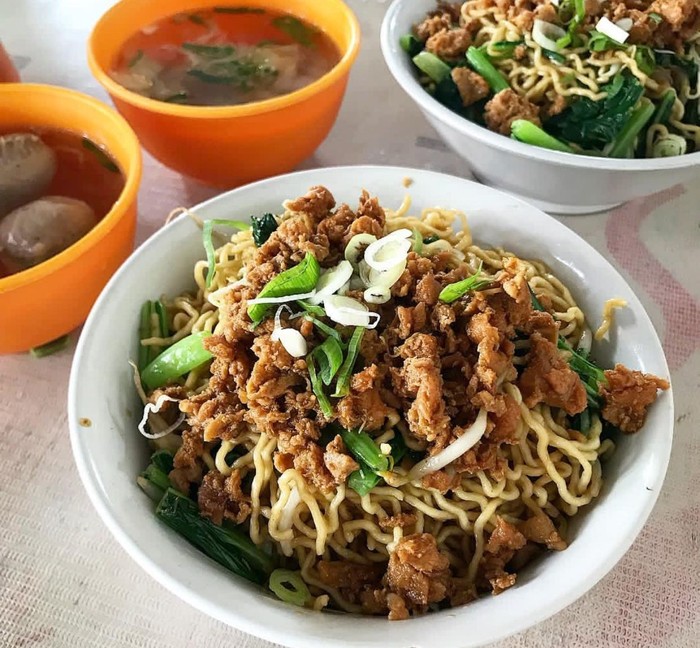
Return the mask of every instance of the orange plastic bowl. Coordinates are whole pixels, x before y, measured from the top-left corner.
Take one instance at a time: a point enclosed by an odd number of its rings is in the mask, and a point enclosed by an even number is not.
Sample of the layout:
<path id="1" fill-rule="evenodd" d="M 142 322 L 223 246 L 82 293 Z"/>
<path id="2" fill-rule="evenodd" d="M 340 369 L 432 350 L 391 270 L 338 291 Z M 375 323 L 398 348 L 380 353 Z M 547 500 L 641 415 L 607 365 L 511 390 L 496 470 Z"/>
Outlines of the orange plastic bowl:
<path id="1" fill-rule="evenodd" d="M 207 4 L 206 0 L 122 0 L 103 15 L 92 32 L 89 42 L 88 61 L 94 75 L 110 94 L 117 108 L 133 127 L 145 148 L 166 166 L 211 185 L 227 188 L 286 172 L 311 155 L 325 138 L 335 122 L 345 91 L 351 67 L 358 53 L 360 37 L 357 19 L 341 0 L 216 0 Z M 187 106 L 156 101 L 126 90 L 112 79 L 108 73 L 123 45 L 139 28 L 176 13 L 200 10 L 215 6 L 257 7 L 288 13 L 308 22 L 325 32 L 338 47 L 342 55 L 341 60 L 330 72 L 313 83 L 295 92 L 268 100 L 235 106 L 211 107 Z"/>
<path id="2" fill-rule="evenodd" d="M 11 83 L 0 85 L 0 132 L 20 126 L 34 126 L 78 131 L 109 151 L 126 176 L 124 190 L 110 212 L 84 237 L 61 253 L 34 267 L 0 279 L 0 354 L 19 352 L 48 342 L 69 332 L 84 321 L 93 303 L 110 277 L 133 249 L 137 208 L 137 195 L 141 174 L 141 155 L 138 140 L 126 121 L 107 106 L 93 98 L 74 91 L 50 86 Z"/>

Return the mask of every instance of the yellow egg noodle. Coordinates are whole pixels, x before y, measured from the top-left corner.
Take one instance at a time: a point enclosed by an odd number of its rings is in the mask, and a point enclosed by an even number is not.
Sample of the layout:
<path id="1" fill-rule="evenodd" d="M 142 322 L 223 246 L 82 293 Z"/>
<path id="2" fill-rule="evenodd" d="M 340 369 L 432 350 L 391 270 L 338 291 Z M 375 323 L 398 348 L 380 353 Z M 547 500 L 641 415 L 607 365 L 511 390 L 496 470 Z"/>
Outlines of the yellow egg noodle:
<path id="1" fill-rule="evenodd" d="M 543 404 L 527 409 L 515 384 L 504 387 L 520 406 L 519 444 L 502 447 L 507 466 L 503 480 L 496 481 L 484 472 L 463 477 L 460 486 L 446 494 L 409 481 L 406 470 L 399 467 L 383 475 L 386 483 L 362 497 L 344 484 L 328 495 L 310 487 L 294 468 L 279 474 L 272 463 L 277 440 L 252 428 L 232 441 L 208 441 L 217 431 L 205 429 L 205 463 L 225 475 L 238 468 L 243 478 L 252 471 L 250 537 L 258 546 L 272 539 L 280 553 L 296 557 L 304 579 L 314 595 L 313 607 L 318 610 L 330 604 L 349 612 L 360 612 L 359 606 L 343 598 L 339 591 L 323 583 L 316 569 L 317 561 L 332 554 L 362 564 L 385 561 L 404 531 L 400 526 L 385 532 L 378 521 L 402 512 L 402 503 L 410 505 L 417 517 L 415 531 L 432 533 L 465 587 L 473 583 L 496 514 L 513 523 L 544 510 L 563 534 L 567 519 L 598 496 L 601 489 L 601 456 L 613 449 L 612 440 L 601 440 L 602 423 L 594 414 L 586 436 L 566 428 L 565 413 Z M 166 346 L 195 331 L 218 331 L 218 309 L 209 300 L 210 295 L 243 277 L 245 265 L 251 260 L 256 250 L 250 230 L 236 233 L 216 251 L 216 267 L 211 287 L 206 289 L 207 261 L 198 261 L 193 269 L 198 292 L 163 298 L 176 333 L 168 339 L 149 338 L 142 344 Z M 474 272 L 482 262 L 485 275 L 498 273 L 511 253 L 501 249 L 487 249 L 474 245 L 465 214 L 442 208 L 425 209 L 419 217 L 409 215 L 410 203 L 408 197 L 396 211 L 386 210 L 388 230 L 415 228 L 425 236 L 438 235 L 441 240 L 424 246 L 422 254 L 450 249 L 458 261 L 465 260 Z M 531 289 L 550 298 L 555 319 L 560 322 L 562 335 L 575 347 L 585 329 L 585 319 L 567 287 L 540 262 L 521 260 Z M 209 371 L 200 368 L 188 374 L 186 388 L 197 391 L 206 388 Z M 170 434 L 154 442 L 158 448 L 177 449 L 179 435 Z M 379 445 L 392 439 L 399 422 L 390 420 L 384 433 L 374 441 Z M 225 457 L 237 446 L 245 451 L 229 465 Z M 296 504 L 290 517 L 286 506 L 290 499 Z"/>

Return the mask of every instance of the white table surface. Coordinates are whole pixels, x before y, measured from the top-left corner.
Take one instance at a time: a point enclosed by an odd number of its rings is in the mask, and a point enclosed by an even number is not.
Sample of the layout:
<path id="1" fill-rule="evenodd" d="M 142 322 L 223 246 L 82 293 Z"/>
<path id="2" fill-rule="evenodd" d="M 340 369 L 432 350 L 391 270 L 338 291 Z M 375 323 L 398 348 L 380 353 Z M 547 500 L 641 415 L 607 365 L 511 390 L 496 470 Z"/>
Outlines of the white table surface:
<path id="1" fill-rule="evenodd" d="M 0 647 L 151 647 L 155 648 L 239 646 L 265 648 L 272 645 L 216 622 L 187 606 L 148 577 L 126 555 L 99 520 L 81 486 L 70 452 L 65 403 L 74 340 L 67 350 L 40 361 L 25 355 L 0 357 Z M 676 402 L 676 440 L 664 489 L 647 526 L 619 565 L 586 596 L 545 623 L 495 646 L 499 648 L 635 648 L 639 647 L 694 648 L 700 645 L 700 360 L 700 186 L 677 187 L 602 215 L 561 218 L 608 257 L 634 287 L 661 335 L 672 372 Z M 378 46 L 379 27 L 387 4 L 379 0 L 350 0 L 362 24 L 363 45 L 340 117 L 330 137 L 302 168 L 359 163 L 398 164 L 468 175 L 465 165 L 443 145 L 385 69 Z M 111 2 L 107 0 L 0 0 L 0 38 L 15 60 L 25 81 L 68 86 L 108 100 L 86 68 L 85 41 L 92 25 Z M 174 174 L 147 156 L 139 209 L 138 244 L 157 229 L 173 207 L 192 205 L 214 194 L 212 190 Z"/>

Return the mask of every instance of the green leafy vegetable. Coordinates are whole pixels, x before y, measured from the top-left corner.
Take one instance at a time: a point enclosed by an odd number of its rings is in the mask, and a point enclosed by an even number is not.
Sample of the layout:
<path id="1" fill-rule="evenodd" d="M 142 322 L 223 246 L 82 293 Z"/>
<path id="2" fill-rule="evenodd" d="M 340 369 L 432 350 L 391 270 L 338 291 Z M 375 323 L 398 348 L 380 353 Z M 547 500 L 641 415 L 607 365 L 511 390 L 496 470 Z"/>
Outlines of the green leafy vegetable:
<path id="1" fill-rule="evenodd" d="M 670 89 L 666 91 L 657 105 L 656 110 L 652 118 L 652 124 L 666 124 L 670 117 L 676 98 L 676 93 L 674 89 Z"/>
<path id="2" fill-rule="evenodd" d="M 650 47 L 640 45 L 636 45 L 635 61 L 642 72 L 648 76 L 652 74 L 656 67 L 656 60 L 654 52 Z"/>
<path id="3" fill-rule="evenodd" d="M 209 59 L 221 59 L 233 56 L 236 50 L 232 45 L 207 45 L 196 43 L 184 42 L 181 47 L 185 50 Z"/>
<path id="4" fill-rule="evenodd" d="M 512 136 L 519 141 L 544 148 L 561 152 L 574 153 L 573 149 L 565 143 L 551 136 L 542 129 L 531 122 L 526 120 L 519 119 L 513 121 L 511 128 Z"/>
<path id="5" fill-rule="evenodd" d="M 333 379 L 343 364 L 343 351 L 341 346 L 335 337 L 328 337 L 324 342 L 313 350 L 312 354 L 317 361 L 319 366 L 319 374 L 323 383 L 327 386 L 330 385 Z"/>
<path id="6" fill-rule="evenodd" d="M 645 100 L 639 107 L 634 110 L 626 123 L 620 131 L 609 152 L 609 156 L 617 158 L 630 157 L 633 152 L 634 141 L 639 134 L 652 117 L 655 111 L 655 107 L 651 101 Z"/>
<path id="7" fill-rule="evenodd" d="M 64 349 L 68 346 L 70 339 L 70 335 L 67 334 L 43 345 L 30 349 L 30 354 L 36 358 L 41 358 L 49 356 L 58 352 Z"/>
<path id="8" fill-rule="evenodd" d="M 423 44 L 411 34 L 405 34 L 399 38 L 399 43 L 401 47 L 409 56 L 413 57 L 417 55 L 423 48 Z"/>
<path id="9" fill-rule="evenodd" d="M 508 82 L 502 74 L 493 65 L 486 54 L 478 48 L 471 46 L 467 49 L 466 57 L 471 67 L 486 80 L 491 89 L 495 94 L 510 87 Z"/>
<path id="10" fill-rule="evenodd" d="M 151 390 L 162 386 L 168 382 L 181 376 L 211 359 L 213 355 L 203 347 L 203 340 L 212 334 L 207 331 L 202 331 L 190 335 L 180 340 L 164 351 L 147 366 L 141 373 L 141 378 L 144 384 Z"/>
<path id="11" fill-rule="evenodd" d="M 214 7 L 213 11 L 216 13 L 227 14 L 266 14 L 266 9 L 259 7 L 225 7 L 221 6 L 219 7 Z"/>
<path id="12" fill-rule="evenodd" d="M 307 252 L 305 258 L 297 265 L 279 274 L 266 284 L 257 296 L 259 298 L 275 298 L 311 292 L 318 282 L 320 274 L 320 267 L 318 262 L 312 254 Z M 255 304 L 248 307 L 248 315 L 255 326 L 263 319 L 270 308 L 270 304 Z"/>
<path id="13" fill-rule="evenodd" d="M 382 478 L 360 459 L 360 469 L 353 472 L 348 478 L 348 486 L 354 490 L 361 496 L 366 495 L 382 481 Z M 391 456 L 391 461 L 393 465 L 398 465 L 407 453 L 407 448 L 401 434 L 397 432 L 395 436 L 388 444 L 392 447 Z"/>
<path id="14" fill-rule="evenodd" d="M 286 34 L 295 41 L 304 46 L 313 46 L 313 40 L 318 31 L 314 28 L 304 23 L 298 19 L 292 16 L 284 16 L 273 19 L 272 24 Z"/>
<path id="15" fill-rule="evenodd" d="M 630 114 L 644 92 L 644 88 L 634 76 L 625 74 L 618 74 L 612 83 L 602 87 L 607 93 L 607 97 L 599 101 L 594 101 L 584 97 L 573 102 L 566 110 L 547 121 L 547 128 L 555 137 L 578 144 L 587 149 L 601 148 L 615 139 L 628 120 Z"/>
<path id="16" fill-rule="evenodd" d="M 429 236 L 428 236 L 423 239 L 423 243 L 426 245 L 436 242 L 440 240 L 440 237 L 436 235 L 431 235 Z"/>
<path id="17" fill-rule="evenodd" d="M 201 14 L 193 13 L 187 16 L 189 21 L 195 24 L 202 26 L 207 26 L 207 23 L 204 17 Z"/>
<path id="18" fill-rule="evenodd" d="M 657 25 L 663 22 L 663 17 L 659 14 L 655 12 L 651 12 L 647 14 L 648 18 Z"/>
<path id="19" fill-rule="evenodd" d="M 173 455 L 166 450 L 157 450 L 151 457 L 151 463 L 167 475 L 173 470 Z"/>
<path id="20" fill-rule="evenodd" d="M 278 223 L 275 217 L 272 213 L 266 213 L 262 216 L 251 216 L 252 233 L 255 244 L 258 247 L 262 246 L 269 238 L 273 232 L 277 229 Z"/>
<path id="21" fill-rule="evenodd" d="M 139 340 L 142 340 L 154 337 L 168 337 L 169 333 L 169 328 L 167 318 L 167 314 L 162 303 L 158 301 L 146 301 L 143 305 L 140 312 L 139 327 Z M 145 345 L 139 344 L 138 366 L 141 371 L 163 350 L 162 347 L 155 345 Z"/>
<path id="22" fill-rule="evenodd" d="M 450 66 L 435 55 L 427 51 L 422 51 L 412 58 L 413 62 L 417 68 L 437 84 L 445 79 L 450 78 L 451 70 Z"/>
<path id="23" fill-rule="evenodd" d="M 311 595 L 306 584 L 303 580 L 300 573 L 286 569 L 276 569 L 271 574 L 269 580 L 269 588 L 278 598 L 284 602 L 302 607 L 311 600 Z"/>
<path id="24" fill-rule="evenodd" d="M 356 327 L 350 340 L 345 360 L 338 374 L 335 391 L 333 396 L 338 398 L 346 396 L 349 392 L 350 381 L 363 336 L 366 329 L 363 327 Z"/>
<path id="25" fill-rule="evenodd" d="M 214 276 L 216 263 L 214 246 L 212 238 L 214 225 L 220 225 L 242 230 L 250 229 L 250 224 L 238 220 L 216 219 L 212 219 L 204 222 L 202 234 L 204 247 L 206 252 L 208 269 L 206 280 L 207 289 L 210 286 Z"/>
<path id="26" fill-rule="evenodd" d="M 86 137 L 82 137 L 82 146 L 87 150 L 94 154 L 101 166 L 114 173 L 120 173 L 120 169 L 103 149 Z"/>
<path id="27" fill-rule="evenodd" d="M 217 525 L 200 516 L 197 504 L 184 495 L 170 488 L 166 492 L 156 509 L 157 517 L 209 557 L 236 574 L 255 583 L 262 584 L 266 581 L 274 566 L 272 558 L 256 547 L 247 535 L 237 529 Z"/>
<path id="28" fill-rule="evenodd" d="M 345 444 L 352 454 L 373 471 L 378 472 L 384 472 L 390 469 L 389 458 L 381 452 L 374 440 L 366 433 L 360 430 L 348 430 L 339 428 L 339 432 Z"/>
<path id="29" fill-rule="evenodd" d="M 167 97 L 162 100 L 167 103 L 171 103 L 180 104 L 187 103 L 189 96 L 187 92 L 183 91 L 176 93 Z"/>
<path id="30" fill-rule="evenodd" d="M 470 291 L 478 291 L 492 283 L 494 279 L 485 279 L 481 278 L 483 262 L 480 262 L 478 269 L 473 275 L 462 280 L 446 286 L 442 289 L 439 295 L 439 300 L 446 303 L 452 303 Z"/>
<path id="31" fill-rule="evenodd" d="M 317 372 L 315 360 L 313 354 L 309 354 L 306 358 L 309 374 L 312 385 L 312 389 L 318 401 L 320 409 L 326 418 L 331 418 L 333 414 L 333 409 L 329 400 L 324 391 L 323 383 Z"/>

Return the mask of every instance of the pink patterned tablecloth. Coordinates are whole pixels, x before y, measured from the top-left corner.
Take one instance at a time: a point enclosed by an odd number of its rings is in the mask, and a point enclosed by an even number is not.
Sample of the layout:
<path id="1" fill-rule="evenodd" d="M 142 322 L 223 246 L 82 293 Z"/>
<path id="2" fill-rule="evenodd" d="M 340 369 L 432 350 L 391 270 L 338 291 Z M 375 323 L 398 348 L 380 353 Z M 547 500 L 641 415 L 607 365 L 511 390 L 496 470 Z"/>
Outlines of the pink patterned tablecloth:
<path id="1" fill-rule="evenodd" d="M 128 558 L 97 517 L 82 488 L 71 455 L 65 409 L 68 377 L 75 339 L 68 350 L 40 361 L 25 355 L 0 357 L 0 646 L 138 647 L 242 646 L 262 648 L 272 645 L 220 624 L 187 606 L 153 581 Z M 641 535 L 615 569 L 586 596 L 545 623 L 498 644 L 498 648 L 582 647 L 629 648 L 643 647 L 694 648 L 700 645 L 700 370 L 700 183 L 696 186 L 679 186 L 604 214 L 560 218 L 610 259 L 635 289 L 661 335 L 672 373 L 676 402 L 675 440 L 668 475 L 657 505 Z M 468 175 L 464 164 L 448 151 L 386 71 L 378 48 L 378 30 L 387 5 L 379 0 L 351 0 L 363 26 L 364 44 L 341 115 L 332 134 L 304 168 L 357 163 L 398 164 Z M 0 0 L 0 36 L 26 81 L 68 86 L 107 99 L 88 72 L 84 53 L 87 34 L 110 0 Z M 174 206 L 196 204 L 215 192 L 170 172 L 147 156 L 140 199 L 138 243 L 155 231 Z"/>

